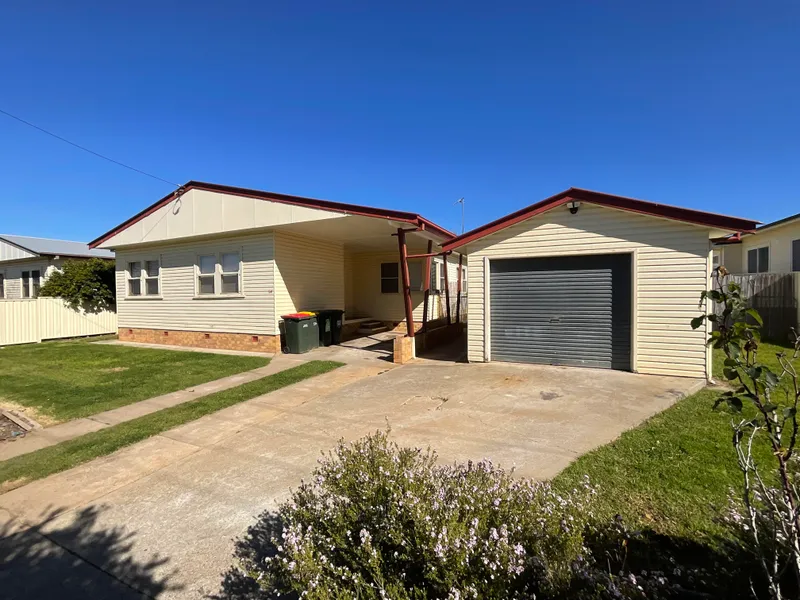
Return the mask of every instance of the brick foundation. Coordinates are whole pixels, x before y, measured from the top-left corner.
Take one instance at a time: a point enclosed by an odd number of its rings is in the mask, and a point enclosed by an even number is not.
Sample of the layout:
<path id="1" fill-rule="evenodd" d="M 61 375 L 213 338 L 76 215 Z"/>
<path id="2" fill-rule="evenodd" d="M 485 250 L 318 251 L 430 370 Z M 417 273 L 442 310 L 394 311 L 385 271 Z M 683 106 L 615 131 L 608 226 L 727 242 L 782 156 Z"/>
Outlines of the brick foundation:
<path id="1" fill-rule="evenodd" d="M 160 330 L 136 328 L 118 328 L 119 340 L 124 341 L 215 349 L 236 350 L 242 350 L 277 354 L 281 352 L 280 336 L 216 332 L 183 331 L 177 330 Z"/>

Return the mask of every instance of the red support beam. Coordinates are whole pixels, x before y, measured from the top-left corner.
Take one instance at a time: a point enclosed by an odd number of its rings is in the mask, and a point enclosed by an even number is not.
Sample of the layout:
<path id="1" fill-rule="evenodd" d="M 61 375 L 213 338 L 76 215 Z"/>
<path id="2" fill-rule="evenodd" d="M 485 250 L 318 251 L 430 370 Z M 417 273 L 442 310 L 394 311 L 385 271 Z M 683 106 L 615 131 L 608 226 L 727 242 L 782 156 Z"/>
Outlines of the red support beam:
<path id="1" fill-rule="evenodd" d="M 420 255 L 421 257 L 425 257 L 425 263 L 423 275 L 424 294 L 423 309 L 423 318 L 422 331 L 427 331 L 428 315 L 429 308 L 430 286 L 431 264 L 432 257 L 437 255 L 431 253 L 432 249 L 432 241 L 428 240 L 427 255 Z"/>
<path id="2" fill-rule="evenodd" d="M 460 310 L 462 287 L 462 280 L 463 258 L 463 254 L 459 254 L 459 260 L 457 274 L 458 278 L 457 285 L 457 293 L 456 316 L 456 323 L 460 323 Z"/>
<path id="3" fill-rule="evenodd" d="M 444 273 L 445 295 L 447 325 L 451 324 L 451 318 L 450 295 L 449 284 L 448 263 L 448 259 L 445 254 L 443 263 Z"/>
<path id="4" fill-rule="evenodd" d="M 407 324 L 407 336 L 413 338 L 415 335 L 414 326 L 412 301 L 410 287 L 410 278 L 408 266 L 408 253 L 405 235 L 406 231 L 398 228 L 397 232 L 400 256 L 400 261 L 402 285 L 406 320 Z"/>

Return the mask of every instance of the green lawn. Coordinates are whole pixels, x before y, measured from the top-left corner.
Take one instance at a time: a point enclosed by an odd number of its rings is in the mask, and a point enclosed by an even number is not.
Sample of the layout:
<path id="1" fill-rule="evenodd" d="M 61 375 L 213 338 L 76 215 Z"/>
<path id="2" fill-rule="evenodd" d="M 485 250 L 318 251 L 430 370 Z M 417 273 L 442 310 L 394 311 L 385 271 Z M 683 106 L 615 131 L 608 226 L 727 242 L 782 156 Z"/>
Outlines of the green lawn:
<path id="1" fill-rule="evenodd" d="M 715 521 L 715 508 L 727 505 L 728 489 L 740 486 L 740 476 L 731 442 L 731 415 L 721 410 L 711 410 L 720 390 L 707 389 L 681 401 L 669 409 L 655 416 L 637 428 L 623 434 L 619 439 L 580 458 L 556 478 L 555 484 L 572 487 L 587 473 L 598 487 L 596 513 L 601 518 L 610 518 L 619 513 L 630 525 L 648 527 L 661 534 L 685 537 L 699 542 L 714 544 L 717 540 L 727 537 L 725 530 Z M 778 370 L 774 354 L 783 348 L 763 343 L 760 353 L 761 361 Z M 715 373 L 721 372 L 722 357 L 715 353 Z"/>
<path id="2" fill-rule="evenodd" d="M 331 371 L 343 364 L 331 361 L 312 361 L 254 381 L 166 409 L 21 456 L 0 462 L 0 491 L 4 492 L 34 480 L 68 469 L 180 425 L 241 402 L 279 389 L 311 377 Z"/>
<path id="3" fill-rule="evenodd" d="M 4 401 L 20 405 L 31 410 L 31 416 L 49 424 L 86 416 L 266 365 L 268 358 L 94 344 L 88 341 L 69 341 L 15 346 L 0 348 L 0 404 Z"/>

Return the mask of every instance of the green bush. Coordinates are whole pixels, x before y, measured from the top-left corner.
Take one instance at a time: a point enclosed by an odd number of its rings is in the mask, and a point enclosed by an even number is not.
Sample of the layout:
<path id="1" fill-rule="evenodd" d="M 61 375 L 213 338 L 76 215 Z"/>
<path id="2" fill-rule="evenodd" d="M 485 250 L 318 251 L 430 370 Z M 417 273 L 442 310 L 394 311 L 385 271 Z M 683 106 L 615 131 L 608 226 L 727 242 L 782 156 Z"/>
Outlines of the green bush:
<path id="1" fill-rule="evenodd" d="M 115 273 L 115 265 L 113 260 L 107 260 L 96 258 L 86 260 L 66 260 L 61 269 L 53 272 L 43 284 L 40 291 L 40 295 L 62 298 L 74 310 L 82 309 L 91 313 L 96 313 L 105 310 L 115 310 L 116 296 Z"/>
<path id="2" fill-rule="evenodd" d="M 276 513 L 265 513 L 237 544 L 238 568 L 226 573 L 221 598 L 296 598 L 323 599 L 344 598 L 439 599 L 486 598 L 655 598 L 669 584 L 659 572 L 636 576 L 626 573 L 622 555 L 629 540 L 617 527 L 600 535 L 590 524 L 593 490 L 588 481 L 568 494 L 559 493 L 548 484 L 517 478 L 486 460 L 464 465 L 437 465 L 435 452 L 398 447 L 381 432 L 348 445 L 341 442 L 333 452 L 321 458 L 310 482 L 305 482 Z M 588 544 L 597 548 L 599 560 L 593 558 Z"/>

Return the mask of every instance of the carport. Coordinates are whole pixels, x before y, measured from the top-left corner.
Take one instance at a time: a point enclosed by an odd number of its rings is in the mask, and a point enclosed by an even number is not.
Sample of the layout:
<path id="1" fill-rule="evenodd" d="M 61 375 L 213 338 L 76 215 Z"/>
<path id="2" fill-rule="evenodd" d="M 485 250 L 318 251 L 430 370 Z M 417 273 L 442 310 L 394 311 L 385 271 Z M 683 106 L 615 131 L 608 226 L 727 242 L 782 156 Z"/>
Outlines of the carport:
<path id="1" fill-rule="evenodd" d="M 705 345 L 708 329 L 692 330 L 690 320 L 699 313 L 698 303 L 701 293 L 710 287 L 712 238 L 755 229 L 755 221 L 573 188 L 443 243 L 443 251 L 456 250 L 467 256 L 470 295 L 468 301 L 468 357 L 470 362 L 498 361 L 606 368 L 652 374 L 711 378 L 711 355 Z"/>

